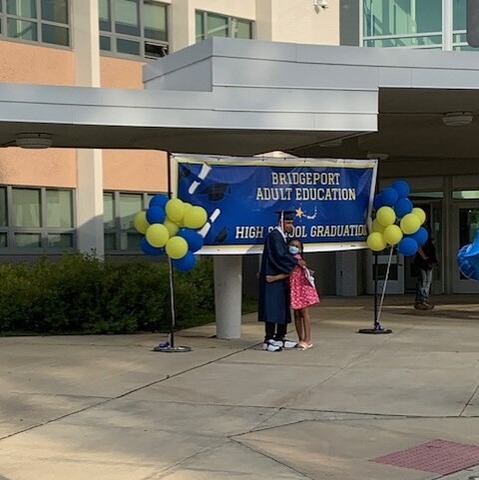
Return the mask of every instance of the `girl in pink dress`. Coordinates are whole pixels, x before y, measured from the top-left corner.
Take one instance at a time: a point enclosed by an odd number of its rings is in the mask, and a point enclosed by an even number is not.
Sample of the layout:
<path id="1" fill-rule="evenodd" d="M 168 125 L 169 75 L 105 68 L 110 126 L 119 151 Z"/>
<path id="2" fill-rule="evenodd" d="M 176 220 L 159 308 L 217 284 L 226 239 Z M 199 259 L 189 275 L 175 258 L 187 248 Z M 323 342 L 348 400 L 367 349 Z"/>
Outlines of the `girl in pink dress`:
<path id="1" fill-rule="evenodd" d="M 311 273 L 307 267 L 298 267 L 289 275 L 290 281 L 290 305 L 294 312 L 295 326 L 299 340 L 298 346 L 302 349 L 309 349 L 313 347 L 311 336 L 311 320 L 309 311 L 309 307 L 320 302 L 318 294 L 315 287 L 314 280 Z M 296 258 L 303 259 L 303 245 L 300 240 L 294 239 L 289 242 L 289 246 L 290 252 L 294 254 Z M 269 276 L 265 277 L 268 282 L 276 281 L 285 278 L 286 274 L 278 274 L 280 275 Z"/>

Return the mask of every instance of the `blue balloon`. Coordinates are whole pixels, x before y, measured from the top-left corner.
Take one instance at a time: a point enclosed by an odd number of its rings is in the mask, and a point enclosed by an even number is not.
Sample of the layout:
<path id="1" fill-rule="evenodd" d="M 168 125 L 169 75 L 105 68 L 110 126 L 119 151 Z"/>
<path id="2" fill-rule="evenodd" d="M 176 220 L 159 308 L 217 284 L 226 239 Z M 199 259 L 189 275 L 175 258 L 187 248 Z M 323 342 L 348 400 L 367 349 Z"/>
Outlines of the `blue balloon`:
<path id="1" fill-rule="evenodd" d="M 388 187 L 381 192 L 381 196 L 383 200 L 383 205 L 393 207 L 396 203 L 398 200 L 398 195 L 396 190 L 390 187 Z"/>
<path id="2" fill-rule="evenodd" d="M 400 218 L 406 215 L 407 214 L 411 213 L 413 206 L 412 202 L 407 198 L 400 198 L 395 205 L 394 208 L 396 215 Z"/>
<path id="3" fill-rule="evenodd" d="M 147 255 L 154 256 L 160 256 L 164 254 L 165 254 L 165 250 L 163 247 L 161 248 L 154 247 L 148 243 L 148 242 L 145 236 L 141 239 L 140 246 L 141 250 Z"/>
<path id="4" fill-rule="evenodd" d="M 410 191 L 410 187 L 407 181 L 403 180 L 397 180 L 392 184 L 392 188 L 393 188 L 397 191 L 399 199 L 400 198 L 405 198 L 409 195 Z"/>
<path id="5" fill-rule="evenodd" d="M 166 215 L 165 211 L 163 207 L 154 206 L 147 209 L 146 214 L 146 218 L 148 222 L 148 223 L 152 224 L 159 223 L 163 223 L 166 217 Z"/>
<path id="6" fill-rule="evenodd" d="M 183 238 L 187 241 L 189 248 L 190 252 L 196 252 L 202 248 L 204 242 L 204 238 L 195 230 L 188 228 L 182 228 L 178 231 L 177 235 Z"/>
<path id="7" fill-rule="evenodd" d="M 457 255 L 457 264 L 460 271 L 466 278 L 473 280 L 479 280 L 479 272 L 472 261 L 471 262 L 471 257 L 466 256 L 471 249 L 472 244 L 468 244 L 460 248 Z"/>
<path id="8" fill-rule="evenodd" d="M 420 227 L 414 234 L 410 235 L 410 238 L 412 238 L 417 242 L 418 246 L 422 246 L 427 240 L 429 236 L 429 234 L 426 228 L 422 227 Z"/>
<path id="9" fill-rule="evenodd" d="M 149 207 L 159 207 L 164 208 L 169 199 L 167 195 L 161 194 L 157 194 L 150 200 Z"/>
<path id="10" fill-rule="evenodd" d="M 417 251 L 418 249 L 418 245 L 416 241 L 412 238 L 410 237 L 405 237 L 399 242 L 398 247 L 398 251 L 405 256 L 410 256 L 414 255 Z"/>
<path id="11" fill-rule="evenodd" d="M 381 195 L 382 194 L 376 194 L 373 201 L 373 206 L 375 210 L 377 210 L 383 206 L 384 206 L 383 199 Z"/>
<path id="12" fill-rule="evenodd" d="M 183 271 L 189 271 L 193 269 L 196 265 L 197 261 L 197 257 L 190 251 L 188 251 L 186 255 L 180 259 L 173 259 L 172 261 L 172 265 L 177 269 Z"/>

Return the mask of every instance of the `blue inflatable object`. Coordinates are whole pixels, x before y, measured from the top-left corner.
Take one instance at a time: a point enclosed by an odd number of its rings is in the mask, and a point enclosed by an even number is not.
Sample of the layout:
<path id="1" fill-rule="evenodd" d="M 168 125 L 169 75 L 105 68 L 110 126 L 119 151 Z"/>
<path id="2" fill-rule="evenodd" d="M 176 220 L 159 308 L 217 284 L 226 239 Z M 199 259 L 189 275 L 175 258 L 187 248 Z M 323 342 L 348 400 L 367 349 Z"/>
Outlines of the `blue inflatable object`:
<path id="1" fill-rule="evenodd" d="M 399 199 L 395 205 L 394 208 L 397 217 L 401 218 L 406 215 L 412 212 L 413 206 L 412 202 L 407 198 L 399 198 Z"/>
<path id="2" fill-rule="evenodd" d="M 166 215 L 165 211 L 163 207 L 155 206 L 148 208 L 146 212 L 146 218 L 149 224 L 162 223 L 163 223 L 166 217 Z"/>
<path id="3" fill-rule="evenodd" d="M 426 242 L 429 237 L 429 234 L 425 227 L 420 227 L 415 233 L 410 235 L 410 238 L 412 238 L 417 242 L 418 246 L 422 246 Z"/>
<path id="4" fill-rule="evenodd" d="M 395 207 L 394 206 L 398 200 L 398 194 L 396 190 L 394 188 L 388 187 L 381 192 L 381 196 L 383 200 L 383 205 L 391 207 Z"/>
<path id="5" fill-rule="evenodd" d="M 398 247 L 398 251 L 405 256 L 410 256 L 414 255 L 417 251 L 419 247 L 418 248 L 418 243 L 413 238 L 409 237 L 405 237 L 399 242 Z"/>
<path id="6" fill-rule="evenodd" d="M 408 197 L 408 196 L 410 192 L 410 187 L 407 181 L 403 180 L 398 180 L 393 183 L 391 187 L 395 189 L 400 199 Z"/>
<path id="7" fill-rule="evenodd" d="M 148 243 L 148 242 L 145 236 L 141 239 L 140 246 L 141 250 L 147 255 L 154 256 L 160 256 L 164 254 L 165 254 L 165 250 L 163 247 L 161 248 L 154 247 Z"/>
<path id="8" fill-rule="evenodd" d="M 467 255 L 471 249 L 472 244 L 467 244 L 459 249 L 457 256 L 457 264 L 459 269 L 463 276 L 469 279 L 474 280 L 479 280 L 479 271 L 471 260 L 471 257 L 467 257 Z"/>
<path id="9" fill-rule="evenodd" d="M 173 259 L 172 261 L 172 265 L 177 269 L 181 271 L 189 271 L 193 269 L 196 265 L 197 261 L 197 257 L 190 251 L 188 251 L 186 255 L 180 259 Z"/>
<path id="10" fill-rule="evenodd" d="M 384 206 L 383 199 L 381 195 L 382 194 L 376 194 L 373 201 L 373 206 L 375 210 L 377 210 L 383 206 Z"/>
<path id="11" fill-rule="evenodd" d="M 177 232 L 177 236 L 184 238 L 187 242 L 191 252 L 196 252 L 202 248 L 204 242 L 204 238 L 195 230 L 188 228 L 182 228 Z"/>
<path id="12" fill-rule="evenodd" d="M 166 195 L 162 194 L 157 194 L 150 200 L 149 207 L 159 207 L 164 208 L 169 199 Z"/>

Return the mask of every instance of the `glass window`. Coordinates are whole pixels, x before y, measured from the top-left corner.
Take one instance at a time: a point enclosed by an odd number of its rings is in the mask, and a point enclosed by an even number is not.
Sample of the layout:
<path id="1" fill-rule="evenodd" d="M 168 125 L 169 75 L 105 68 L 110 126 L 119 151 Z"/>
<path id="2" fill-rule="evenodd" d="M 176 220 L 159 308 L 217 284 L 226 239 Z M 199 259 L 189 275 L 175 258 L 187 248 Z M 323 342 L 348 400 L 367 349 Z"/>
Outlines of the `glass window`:
<path id="1" fill-rule="evenodd" d="M 8 17 L 7 22 L 7 27 L 8 37 L 12 38 L 28 40 L 33 41 L 38 41 L 37 23 L 13 19 Z"/>
<path id="2" fill-rule="evenodd" d="M 73 235 L 68 233 L 48 233 L 48 246 L 52 248 L 63 249 L 69 249 L 73 248 Z"/>
<path id="3" fill-rule="evenodd" d="M 9 38 L 64 46 L 70 46 L 70 0 L 0 0 L 0 34 L 6 34 Z M 1 6 L 6 6 L 5 11 Z M 6 31 L 3 29 L 6 25 Z"/>
<path id="4" fill-rule="evenodd" d="M 49 228 L 73 228 L 73 215 L 72 192 L 68 190 L 46 190 L 46 205 L 47 211 L 46 215 L 47 219 L 46 226 Z"/>
<path id="5" fill-rule="evenodd" d="M 155 194 L 117 192 L 104 192 L 104 227 L 105 231 L 104 235 L 105 251 L 125 251 L 138 252 L 140 249 L 140 242 L 143 235 L 139 234 L 134 227 L 134 219 L 137 213 L 147 210 L 150 200 Z"/>
<path id="6" fill-rule="evenodd" d="M 4 187 L 0 187 L 0 226 L 4 227 L 8 225 L 7 214 L 7 203 L 6 188 Z"/>
<path id="7" fill-rule="evenodd" d="M 198 42 L 207 38 L 216 36 L 219 37 L 228 37 L 250 39 L 253 37 L 253 22 L 246 20 L 198 10 L 195 12 L 196 40 Z"/>
<path id="8" fill-rule="evenodd" d="M 104 228 L 115 228 L 115 221 L 114 198 L 114 193 L 104 193 L 103 198 L 104 211 L 103 216 L 104 214 Z"/>
<path id="9" fill-rule="evenodd" d="M 36 0 L 7 0 L 7 14 L 21 17 L 32 18 L 37 18 L 36 5 Z"/>
<path id="10" fill-rule="evenodd" d="M 167 5 L 155 0 L 99 0 L 100 50 L 125 55 L 130 55 L 151 58 L 157 58 L 166 55 L 168 51 L 167 10 Z"/>
<path id="11" fill-rule="evenodd" d="M 12 199 L 13 227 L 40 227 L 40 189 L 34 189 L 12 188 Z"/>
<path id="12" fill-rule="evenodd" d="M 5 233 L 0 233 L 0 248 L 6 248 L 8 247 L 7 238 L 7 234 Z"/>
<path id="13" fill-rule="evenodd" d="M 69 20 L 68 4 L 68 0 L 41 0 L 41 16 L 42 20 L 45 20 L 58 23 L 68 24 Z"/>
<path id="14" fill-rule="evenodd" d="M 134 228 L 133 220 L 136 214 L 143 209 L 143 194 L 130 194 L 120 193 L 120 223 L 122 229 L 130 229 Z"/>
<path id="15" fill-rule="evenodd" d="M 475 190 L 465 190 L 461 191 L 453 191 L 453 199 L 479 199 L 479 191 Z"/>
<path id="16" fill-rule="evenodd" d="M 14 235 L 15 241 L 15 246 L 18 248 L 37 249 L 41 247 L 41 235 L 33 233 L 17 233 Z"/>
<path id="17" fill-rule="evenodd" d="M 466 0 L 453 0 L 453 30 L 466 30 Z"/>
<path id="18" fill-rule="evenodd" d="M 363 14 L 364 18 L 363 27 L 364 45 L 369 46 L 397 47 L 420 46 L 434 45 L 442 42 L 437 35 L 430 35 L 432 32 L 442 36 L 442 0 L 363 0 L 364 9 Z M 394 37 L 383 43 L 371 42 L 368 37 Z"/>

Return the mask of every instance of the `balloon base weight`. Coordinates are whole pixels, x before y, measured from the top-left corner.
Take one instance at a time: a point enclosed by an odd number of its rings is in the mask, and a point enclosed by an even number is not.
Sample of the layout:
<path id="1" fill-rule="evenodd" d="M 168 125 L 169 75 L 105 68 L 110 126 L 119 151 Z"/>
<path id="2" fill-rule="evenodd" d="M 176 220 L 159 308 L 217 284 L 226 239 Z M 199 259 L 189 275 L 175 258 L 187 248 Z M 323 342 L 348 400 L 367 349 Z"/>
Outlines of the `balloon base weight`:
<path id="1" fill-rule="evenodd" d="M 365 334 L 388 334 L 392 333 L 392 330 L 381 327 L 379 328 L 370 328 L 362 329 L 358 330 L 358 333 Z"/>
<path id="2" fill-rule="evenodd" d="M 188 352 L 192 351 L 192 348 L 188 346 L 172 346 L 167 343 L 164 344 L 162 343 L 157 346 L 153 347 L 153 351 L 158 352 L 173 353 Z"/>

